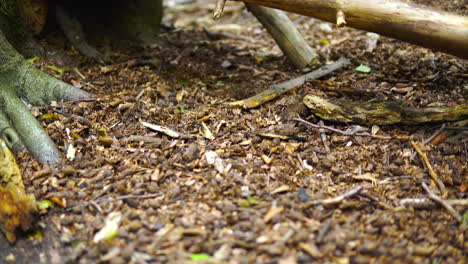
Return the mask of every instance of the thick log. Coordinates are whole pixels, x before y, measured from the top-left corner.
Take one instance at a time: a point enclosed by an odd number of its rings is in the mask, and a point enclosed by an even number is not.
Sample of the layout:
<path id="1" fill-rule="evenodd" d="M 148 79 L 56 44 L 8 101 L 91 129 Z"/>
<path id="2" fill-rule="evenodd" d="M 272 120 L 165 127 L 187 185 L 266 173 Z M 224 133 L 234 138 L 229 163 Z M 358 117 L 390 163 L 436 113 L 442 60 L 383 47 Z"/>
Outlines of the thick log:
<path id="1" fill-rule="evenodd" d="M 336 23 L 337 12 L 341 10 L 345 14 L 346 25 L 355 28 L 373 32 L 383 35 L 454 55 L 468 60 L 468 17 L 460 16 L 440 11 L 434 10 L 411 3 L 404 2 L 396 0 L 376 0 L 372 1 L 366 0 L 242 0 L 243 2 L 256 4 L 279 9 L 312 17 L 333 23 Z"/>

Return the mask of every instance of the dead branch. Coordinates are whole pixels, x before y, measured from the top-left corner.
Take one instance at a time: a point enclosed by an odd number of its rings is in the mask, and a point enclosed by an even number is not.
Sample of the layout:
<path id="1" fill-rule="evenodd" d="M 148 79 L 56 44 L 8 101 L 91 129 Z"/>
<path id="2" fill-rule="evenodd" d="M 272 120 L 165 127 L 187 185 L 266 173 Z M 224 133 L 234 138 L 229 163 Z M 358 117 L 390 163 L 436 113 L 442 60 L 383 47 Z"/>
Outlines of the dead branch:
<path id="1" fill-rule="evenodd" d="M 245 3 L 248 9 L 261 23 L 268 31 L 288 59 L 299 69 L 314 65 L 318 62 L 318 55 L 306 41 L 299 31 L 297 29 L 294 24 L 284 12 L 279 10 L 252 4 Z"/>
<path id="2" fill-rule="evenodd" d="M 456 121 L 468 118 L 468 104 L 459 105 L 454 107 L 432 107 L 416 108 L 406 106 L 400 103 L 390 102 L 377 103 L 359 102 L 342 99 L 327 99 L 314 95 L 306 95 L 304 98 L 304 103 L 313 113 L 321 118 L 328 120 L 342 122 L 349 122 L 361 124 L 370 124 L 385 125 L 399 123 L 415 125 L 416 124 L 431 122 Z"/>
<path id="3" fill-rule="evenodd" d="M 246 99 L 229 103 L 227 105 L 234 106 L 240 106 L 246 109 L 249 109 L 257 107 L 260 105 L 276 98 L 280 95 L 286 92 L 301 86 L 308 80 L 320 78 L 337 70 L 349 64 L 349 59 L 342 58 L 330 65 L 324 66 L 314 71 L 299 77 L 279 84 L 273 85 L 268 89 L 256 95 Z"/>
<path id="4" fill-rule="evenodd" d="M 428 198 L 406 198 L 401 200 L 400 201 L 400 205 L 404 207 L 412 207 L 416 209 L 431 209 L 436 207 L 437 205 L 434 201 Z M 457 206 L 468 207 L 468 199 L 448 199 L 443 201 L 445 201 L 445 202 L 453 207 L 453 206 Z"/>
<path id="5" fill-rule="evenodd" d="M 314 124 L 305 120 L 300 117 L 293 119 L 294 120 L 305 124 L 313 128 L 318 129 L 325 129 L 342 135 L 349 136 L 353 136 L 370 137 L 378 139 L 390 140 L 393 139 L 407 140 L 409 138 L 403 137 L 397 137 L 383 136 L 373 135 L 369 133 L 356 133 L 340 130 L 329 126 L 321 125 Z"/>
<path id="6" fill-rule="evenodd" d="M 242 0 L 247 3 L 262 5 L 316 18 L 332 23 L 336 23 L 337 13 L 341 10 L 346 16 L 346 24 L 351 27 L 373 32 L 428 48 L 445 52 L 468 60 L 468 17 L 456 15 L 441 11 L 434 10 L 409 2 L 403 2 L 398 0 L 376 1 L 369 2 L 368 0 L 349 0 L 347 1 L 335 0 Z"/>

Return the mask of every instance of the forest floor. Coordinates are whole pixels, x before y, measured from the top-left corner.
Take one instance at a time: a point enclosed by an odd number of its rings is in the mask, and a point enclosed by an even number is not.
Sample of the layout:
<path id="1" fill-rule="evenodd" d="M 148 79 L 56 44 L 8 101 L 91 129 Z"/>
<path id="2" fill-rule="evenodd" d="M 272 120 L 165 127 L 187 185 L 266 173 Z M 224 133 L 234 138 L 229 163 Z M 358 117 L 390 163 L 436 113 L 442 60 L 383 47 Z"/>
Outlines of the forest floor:
<path id="1" fill-rule="evenodd" d="M 83 77 L 71 69 L 60 75 L 49 67 L 54 61 L 38 59 L 34 64 L 48 73 L 93 93 L 99 97 L 97 101 L 68 103 L 32 109 L 63 153 L 71 154 L 64 168 L 55 174 L 45 170 L 27 154 L 17 155 L 27 189 L 39 200 L 52 199 L 63 201 L 39 218 L 38 227 L 43 239 L 23 237 L 12 247 L 0 236 L 0 263 L 7 263 L 372 263 L 467 263 L 468 228 L 460 223 L 445 209 L 439 206 L 420 209 L 401 207 L 402 199 L 428 197 L 421 184 L 427 181 L 433 191 L 437 191 L 420 157 L 406 136 L 412 138 L 427 155 L 435 172 L 446 187 L 450 199 L 468 199 L 468 145 L 466 136 L 454 135 L 435 145 L 422 143 L 440 128 L 442 124 L 380 126 L 372 129 L 379 135 L 401 136 L 401 139 L 386 140 L 370 137 L 344 136 L 327 130 L 318 131 L 294 120 L 298 115 L 314 124 L 319 122 L 301 102 L 306 93 L 329 98 L 345 97 L 349 99 L 380 102 L 396 101 L 415 106 L 467 104 L 467 61 L 381 36 L 375 48 L 367 46 L 374 36 L 354 29 L 336 29 L 334 25 L 292 14 L 290 16 L 313 48 L 319 53 L 322 65 L 343 57 L 349 58 L 353 64 L 319 80 L 309 81 L 303 86 L 255 109 L 247 110 L 227 105 L 227 103 L 254 95 L 274 84 L 303 75 L 289 63 L 269 35 L 241 3 L 227 3 L 225 15 L 218 21 L 211 20 L 214 1 L 197 1 L 175 5 L 168 0 L 162 36 L 167 43 L 142 50 L 127 52 L 99 48 L 117 62 L 109 65 L 100 65 L 82 57 L 56 32 L 40 40 L 67 52 Z M 418 2 L 464 15 L 468 14 L 466 2 L 454 0 L 422 1 Z M 111 218 L 120 220 L 113 236 L 94 243 L 95 236 Z M 146 128 L 142 122 L 163 126 L 179 133 L 178 138 Z M 342 130 L 356 127 L 352 124 L 335 123 L 324 121 L 325 125 Z M 338 201 L 326 200 L 352 191 L 359 190 L 354 195 Z M 371 73 L 355 71 L 360 64 L 370 66 Z M 454 207 L 458 214 L 467 216 L 467 208 Z"/>

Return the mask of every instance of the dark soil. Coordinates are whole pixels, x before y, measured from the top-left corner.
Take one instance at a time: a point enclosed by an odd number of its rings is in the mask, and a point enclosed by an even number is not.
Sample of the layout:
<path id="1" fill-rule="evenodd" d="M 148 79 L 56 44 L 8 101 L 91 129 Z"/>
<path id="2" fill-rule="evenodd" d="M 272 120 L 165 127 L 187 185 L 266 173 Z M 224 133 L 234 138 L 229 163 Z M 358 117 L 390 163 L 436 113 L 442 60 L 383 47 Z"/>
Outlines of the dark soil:
<path id="1" fill-rule="evenodd" d="M 318 123 L 301 102 L 305 94 L 310 93 L 330 98 L 339 97 L 371 101 L 396 101 L 419 107 L 431 105 L 455 105 L 468 103 L 467 61 L 381 36 L 375 49 L 367 51 L 368 33 L 352 29 L 336 29 L 334 25 L 292 14 L 291 18 L 319 54 L 322 65 L 347 56 L 353 64 L 322 79 L 308 82 L 305 86 L 252 110 L 229 107 L 226 103 L 256 94 L 272 84 L 299 76 L 304 73 L 295 69 L 282 54 L 268 34 L 240 3 L 228 3 L 226 15 L 219 21 L 211 21 L 213 1 L 198 1 L 184 5 L 170 5 L 164 20 L 166 43 L 142 50 L 120 51 L 99 47 L 117 63 L 102 66 L 81 57 L 56 34 L 51 34 L 41 41 L 65 50 L 77 67 L 61 75 L 48 68 L 53 62 L 41 58 L 35 65 L 53 75 L 97 95 L 98 101 L 60 104 L 32 109 L 64 154 L 70 144 L 76 149 L 74 160 L 67 160 L 64 169 L 56 173 L 47 172 L 27 154 L 19 155 L 18 160 L 27 188 L 38 200 L 60 198 L 67 208 L 56 207 L 40 217 L 38 225 L 44 239 L 21 239 L 12 247 L 0 236 L 0 263 L 41 263 L 189 263 L 196 257 L 210 257 L 197 263 L 371 263 L 466 263 L 468 243 L 468 228 L 462 225 L 444 208 L 437 206 L 427 209 L 404 208 L 400 203 L 402 199 L 427 197 L 421 184 L 431 179 L 420 157 L 408 140 L 385 140 L 368 137 L 349 137 L 326 131 L 317 131 L 293 120 L 298 114 L 311 122 Z M 377 135 L 410 136 L 428 156 L 434 170 L 448 190 L 450 199 L 468 199 L 468 137 L 458 134 L 436 145 L 422 143 L 439 129 L 442 123 L 413 126 L 397 125 L 380 127 Z M 102 229 L 109 213 L 121 214 L 121 220 L 115 237 L 94 244 L 93 237 Z M 459 14 L 467 14 L 466 1 L 422 1 L 418 2 Z M 167 127 L 185 136 L 176 138 L 145 128 L 140 121 Z M 332 205 L 324 204 L 321 200 L 342 195 L 359 186 L 363 188 L 360 193 Z M 325 125 L 344 130 L 354 126 L 324 121 Z M 368 75 L 354 69 L 362 63 L 373 69 Z M 203 122 L 215 137 L 211 140 L 203 137 Z M 291 136 L 287 139 L 264 137 L 261 133 Z M 219 156 L 217 166 L 208 163 L 206 156 Z M 467 206 L 455 208 L 460 215 L 467 214 Z"/>

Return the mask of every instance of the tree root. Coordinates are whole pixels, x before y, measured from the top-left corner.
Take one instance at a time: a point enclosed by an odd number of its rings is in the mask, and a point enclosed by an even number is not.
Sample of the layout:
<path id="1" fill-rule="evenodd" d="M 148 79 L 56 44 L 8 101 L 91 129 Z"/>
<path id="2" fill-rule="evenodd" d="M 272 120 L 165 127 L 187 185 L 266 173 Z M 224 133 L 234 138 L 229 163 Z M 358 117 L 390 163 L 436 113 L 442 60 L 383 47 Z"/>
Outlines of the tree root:
<path id="1" fill-rule="evenodd" d="M 29 111 L 27 107 L 21 99 L 33 104 L 48 104 L 52 101 L 62 101 L 90 99 L 92 96 L 88 93 L 54 78 L 42 72 L 26 61 L 6 40 L 2 32 L 0 30 L 0 63 L 1 61 L 0 71 L 0 135 L 6 142 L 11 149 L 18 150 L 25 146 L 30 152 L 35 159 L 44 164 L 55 166 L 60 159 L 60 155 L 56 146 L 51 140 L 40 124 Z"/>

